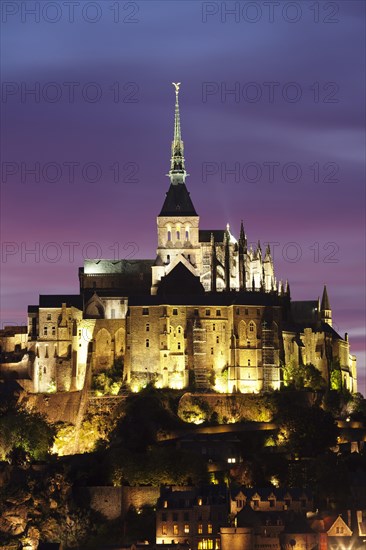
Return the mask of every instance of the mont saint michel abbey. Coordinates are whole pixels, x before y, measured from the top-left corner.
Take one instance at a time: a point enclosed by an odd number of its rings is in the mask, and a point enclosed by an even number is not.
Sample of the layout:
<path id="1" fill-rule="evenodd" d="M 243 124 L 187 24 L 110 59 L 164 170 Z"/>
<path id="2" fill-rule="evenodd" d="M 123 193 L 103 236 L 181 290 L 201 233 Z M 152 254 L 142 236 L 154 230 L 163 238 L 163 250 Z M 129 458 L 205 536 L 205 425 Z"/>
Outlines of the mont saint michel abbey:
<path id="1" fill-rule="evenodd" d="M 170 169 L 170 184 L 157 217 L 157 250 L 155 259 L 111 260 L 87 260 L 79 271 L 80 293 L 76 295 L 40 295 L 39 304 L 28 306 L 28 326 L 22 330 L 6 329 L 2 331 L 2 372 L 11 372 L 29 392 L 74 391 L 88 386 L 92 373 L 109 369 L 116 359 L 123 358 L 125 380 L 135 392 L 151 381 L 158 387 L 210 389 L 230 393 L 248 393 L 280 388 L 283 383 L 283 367 L 290 364 L 300 369 L 310 362 L 320 371 L 325 380 L 329 380 L 331 365 L 336 362 L 341 368 L 343 386 L 353 392 L 357 391 L 356 358 L 351 354 L 347 334 L 340 336 L 332 327 L 332 310 L 326 287 L 322 292 L 322 300 L 296 301 L 291 300 L 289 284 L 277 280 L 270 248 L 248 247 L 246 229 L 242 222 L 238 239 L 231 232 L 230 227 L 203 229 L 200 218 L 186 185 L 186 174 L 179 108 L 179 84 L 175 84 L 175 116 Z"/>

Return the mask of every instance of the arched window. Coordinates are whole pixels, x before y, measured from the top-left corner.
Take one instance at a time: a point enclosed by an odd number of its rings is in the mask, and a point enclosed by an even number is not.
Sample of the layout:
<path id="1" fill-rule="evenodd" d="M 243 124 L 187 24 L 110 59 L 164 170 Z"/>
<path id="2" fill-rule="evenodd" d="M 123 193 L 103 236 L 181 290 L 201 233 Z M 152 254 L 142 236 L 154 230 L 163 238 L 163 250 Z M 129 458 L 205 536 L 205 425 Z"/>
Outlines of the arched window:
<path id="1" fill-rule="evenodd" d="M 239 324 L 238 330 L 239 336 L 239 344 L 240 346 L 244 346 L 245 345 L 246 335 L 246 325 L 245 321 L 241 320 Z"/>
<path id="2" fill-rule="evenodd" d="M 185 238 L 187 242 L 190 238 L 190 235 L 189 226 L 186 226 L 185 233 Z"/>
<path id="3" fill-rule="evenodd" d="M 180 225 L 177 225 L 176 228 L 176 238 L 179 242 L 180 241 L 181 235 L 181 229 Z"/>
<path id="4" fill-rule="evenodd" d="M 248 366 L 252 365 L 251 364 L 250 359 L 248 359 Z"/>
<path id="5" fill-rule="evenodd" d="M 149 348 L 149 339 L 146 339 L 146 348 Z"/>
<path id="6" fill-rule="evenodd" d="M 170 241 L 171 241 L 171 237 L 172 235 L 171 231 L 171 227 L 172 226 L 168 225 L 167 230 L 167 240 Z"/>
<path id="7" fill-rule="evenodd" d="M 255 321 L 250 321 L 249 325 L 248 326 L 249 330 L 248 333 L 248 337 L 252 339 L 255 339 L 256 337 L 256 332 L 257 334 L 256 328 L 256 324 L 253 322 Z"/>

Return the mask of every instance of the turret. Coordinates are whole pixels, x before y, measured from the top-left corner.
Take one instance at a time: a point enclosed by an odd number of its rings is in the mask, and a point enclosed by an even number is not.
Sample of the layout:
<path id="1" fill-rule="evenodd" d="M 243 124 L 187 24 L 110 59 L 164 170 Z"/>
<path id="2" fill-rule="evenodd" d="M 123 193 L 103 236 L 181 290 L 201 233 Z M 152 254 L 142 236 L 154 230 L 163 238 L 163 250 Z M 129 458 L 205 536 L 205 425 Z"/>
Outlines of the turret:
<path id="1" fill-rule="evenodd" d="M 331 326 L 332 326 L 332 310 L 331 310 L 328 296 L 327 291 L 326 285 L 324 285 L 323 293 L 321 303 L 320 312 L 321 316 L 321 320 Z"/>
<path id="2" fill-rule="evenodd" d="M 229 246 L 230 242 L 230 237 L 229 228 L 227 228 L 224 235 L 224 241 L 225 263 L 225 281 L 226 291 L 230 291 L 230 250 Z"/>
<path id="3" fill-rule="evenodd" d="M 242 292 L 246 287 L 245 256 L 247 251 L 247 241 L 242 220 L 241 222 L 239 242 L 239 288 Z"/>
<path id="4" fill-rule="evenodd" d="M 216 247 L 213 233 L 211 233 L 210 241 L 211 247 L 211 290 L 212 292 L 216 292 L 216 270 L 217 264 L 216 251 Z"/>

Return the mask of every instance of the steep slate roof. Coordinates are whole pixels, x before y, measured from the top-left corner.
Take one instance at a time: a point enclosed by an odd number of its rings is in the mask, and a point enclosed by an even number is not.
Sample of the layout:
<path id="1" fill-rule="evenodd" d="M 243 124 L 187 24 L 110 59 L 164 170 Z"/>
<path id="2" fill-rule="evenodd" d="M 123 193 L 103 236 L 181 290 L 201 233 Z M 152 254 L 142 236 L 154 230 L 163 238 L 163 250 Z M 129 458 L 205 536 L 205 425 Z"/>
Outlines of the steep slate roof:
<path id="1" fill-rule="evenodd" d="M 224 230 L 218 229 L 220 230 L 199 230 L 199 242 L 210 242 L 211 238 L 211 234 L 215 235 L 214 236 L 215 243 L 220 243 L 224 242 L 224 240 L 225 230 Z"/>
<path id="2" fill-rule="evenodd" d="M 285 523 L 284 533 L 289 534 L 299 534 L 314 533 L 307 520 L 305 516 L 301 514 L 297 514 L 293 515 L 291 514 L 289 518 Z"/>
<path id="3" fill-rule="evenodd" d="M 168 191 L 162 208 L 159 216 L 174 216 L 178 215 L 191 216 L 197 216 L 197 214 L 194 207 L 188 191 L 184 183 L 180 183 L 175 185 L 171 184 Z"/>
<path id="4" fill-rule="evenodd" d="M 275 294 L 269 293 L 245 291 L 246 292 L 205 292 L 201 294 L 192 295 L 188 294 L 178 287 L 174 294 L 169 294 L 169 299 L 167 300 L 164 295 L 143 295 L 131 294 L 129 298 L 129 305 L 138 305 L 142 306 L 155 305 L 181 305 L 196 306 L 203 305 L 212 307 L 217 306 L 241 305 L 276 306 L 280 307 L 286 299 Z"/>
<path id="5" fill-rule="evenodd" d="M 258 513 L 253 510 L 251 506 L 247 503 L 238 513 L 236 517 L 237 521 L 237 527 L 257 527 L 261 525 L 261 517 Z"/>
<path id="6" fill-rule="evenodd" d="M 186 293 L 190 295 L 204 294 L 204 289 L 199 278 L 191 273 L 183 263 L 179 262 L 166 276 L 161 279 L 157 292 L 159 296 L 171 295 L 177 292 Z"/>
<path id="7" fill-rule="evenodd" d="M 313 497 L 312 492 L 306 489 L 298 488 L 285 488 L 287 487 L 279 488 L 272 487 L 260 488 L 249 488 L 241 487 L 231 494 L 233 499 L 241 492 L 244 495 L 249 499 L 253 497 L 256 493 L 260 496 L 262 501 L 268 500 L 268 498 L 271 494 L 275 495 L 276 499 L 282 501 L 286 495 L 286 494 L 290 495 L 292 500 L 298 501 L 305 496 L 308 500 L 312 500 Z"/>
<path id="8" fill-rule="evenodd" d="M 324 287 L 321 304 L 321 310 L 331 310 L 330 305 L 326 286 L 324 286 Z"/>
<path id="9" fill-rule="evenodd" d="M 141 273 L 150 273 L 151 268 L 154 264 L 154 260 L 139 259 L 127 260 L 107 260 L 109 259 L 91 260 L 88 259 L 84 261 L 84 266 L 83 273 L 87 275 L 94 274 L 101 274 L 105 275 L 110 274 L 137 275 Z"/>
<path id="10" fill-rule="evenodd" d="M 73 306 L 79 309 L 83 310 L 83 299 L 81 295 L 39 295 L 39 308 L 58 308 L 62 306 L 62 303 L 66 303 L 67 307 Z"/>
<path id="11" fill-rule="evenodd" d="M 28 330 L 28 326 L 5 326 L 4 328 L 0 330 L 0 335 L 3 336 L 13 336 L 17 334 L 27 334 Z"/>
<path id="12" fill-rule="evenodd" d="M 318 304 L 318 300 L 312 301 L 291 301 L 291 312 L 293 317 L 297 323 L 308 323 L 314 322 L 318 320 L 318 310 L 317 312 Z"/>

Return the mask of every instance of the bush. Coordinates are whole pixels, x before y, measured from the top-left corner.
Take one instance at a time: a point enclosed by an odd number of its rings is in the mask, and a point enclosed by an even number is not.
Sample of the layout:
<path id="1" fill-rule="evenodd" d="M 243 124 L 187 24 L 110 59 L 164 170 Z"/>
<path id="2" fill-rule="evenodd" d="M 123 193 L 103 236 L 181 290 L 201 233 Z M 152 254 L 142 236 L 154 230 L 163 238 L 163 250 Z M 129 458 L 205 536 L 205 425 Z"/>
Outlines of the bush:
<path id="1" fill-rule="evenodd" d="M 115 360 L 111 368 L 101 371 L 97 373 L 93 374 L 92 378 L 91 389 L 95 391 L 96 395 L 102 396 L 105 395 L 118 395 L 123 383 L 123 358 L 121 357 Z"/>

